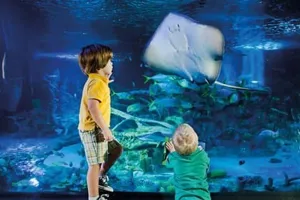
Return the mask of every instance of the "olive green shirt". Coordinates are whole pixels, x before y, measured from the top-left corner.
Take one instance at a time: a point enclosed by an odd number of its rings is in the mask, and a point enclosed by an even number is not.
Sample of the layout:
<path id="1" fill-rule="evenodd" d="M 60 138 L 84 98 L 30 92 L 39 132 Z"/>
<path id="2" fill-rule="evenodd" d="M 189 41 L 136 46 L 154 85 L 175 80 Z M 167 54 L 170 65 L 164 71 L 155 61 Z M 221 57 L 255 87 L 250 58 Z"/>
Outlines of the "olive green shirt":
<path id="1" fill-rule="evenodd" d="M 175 200 L 184 200 L 182 199 L 191 200 L 211 200 L 209 189 L 209 186 L 207 180 L 207 174 L 210 162 L 210 160 L 206 152 L 198 148 L 194 152 L 189 155 L 184 156 L 177 153 L 178 152 L 173 152 L 168 155 L 167 164 L 165 165 L 169 168 L 173 168 L 174 172 L 173 182 L 175 189 Z"/>

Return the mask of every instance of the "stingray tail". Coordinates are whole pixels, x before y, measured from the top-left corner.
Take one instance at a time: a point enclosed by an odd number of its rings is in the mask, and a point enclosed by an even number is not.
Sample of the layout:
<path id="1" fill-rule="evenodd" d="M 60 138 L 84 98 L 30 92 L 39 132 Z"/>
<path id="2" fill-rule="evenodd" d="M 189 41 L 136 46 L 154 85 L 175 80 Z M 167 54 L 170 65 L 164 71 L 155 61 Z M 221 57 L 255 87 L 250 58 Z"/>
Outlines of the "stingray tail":
<path id="1" fill-rule="evenodd" d="M 249 91 L 253 92 L 266 93 L 270 94 L 271 92 L 271 90 L 267 88 L 257 89 L 252 88 L 248 88 L 236 86 L 230 85 L 216 81 L 214 84 L 218 85 L 232 89 L 239 90 Z"/>

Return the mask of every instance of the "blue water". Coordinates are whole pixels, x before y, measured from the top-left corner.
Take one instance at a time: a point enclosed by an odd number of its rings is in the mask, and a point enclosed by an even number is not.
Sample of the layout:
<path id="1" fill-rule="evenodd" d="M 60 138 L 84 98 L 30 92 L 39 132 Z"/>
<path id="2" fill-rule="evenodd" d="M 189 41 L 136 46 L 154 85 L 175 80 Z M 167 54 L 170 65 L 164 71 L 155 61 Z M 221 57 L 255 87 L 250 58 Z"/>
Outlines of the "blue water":
<path id="1" fill-rule="evenodd" d="M 261 191 L 298 191 L 300 187 L 299 153 L 300 115 L 299 37 L 300 32 L 299 19 L 299 12 L 286 3 L 272 4 L 266 1 L 227 1 L 221 4 L 215 0 L 200 3 L 192 0 L 178 2 L 174 1 L 124 1 L 122 5 L 100 1 L 42 1 L 18 1 L 14 4 L 7 2 L 0 7 L 7 9 L 1 13 L 0 50 L 1 72 L 7 75 L 0 80 L 1 105 L 0 110 L 0 191 L 45 192 L 79 192 L 86 191 L 86 178 L 87 164 L 77 130 L 79 106 L 82 88 L 86 78 L 81 72 L 77 63 L 77 54 L 81 46 L 94 42 L 98 42 L 111 46 L 115 52 L 114 63 L 114 74 L 115 82 L 111 84 L 112 96 L 112 129 L 116 137 L 124 147 L 124 153 L 109 172 L 111 186 L 117 191 L 174 192 L 171 180 L 173 173 L 162 165 L 163 152 L 162 143 L 166 137 L 171 137 L 173 128 L 184 122 L 191 124 L 199 135 L 200 141 L 206 143 L 206 150 L 211 160 L 209 183 L 211 192 L 235 192 L 244 190 Z M 219 81 L 243 87 L 268 88 L 272 94 L 264 94 L 244 91 L 232 90 L 219 86 L 195 85 L 179 77 L 160 74 L 150 69 L 142 67 L 141 56 L 146 44 L 165 15 L 172 11 L 179 12 L 207 24 L 216 25 L 223 33 L 226 40 L 226 50 Z M 3 58 L 6 52 L 5 64 Z M 19 14 L 9 15 L 13 12 Z"/>

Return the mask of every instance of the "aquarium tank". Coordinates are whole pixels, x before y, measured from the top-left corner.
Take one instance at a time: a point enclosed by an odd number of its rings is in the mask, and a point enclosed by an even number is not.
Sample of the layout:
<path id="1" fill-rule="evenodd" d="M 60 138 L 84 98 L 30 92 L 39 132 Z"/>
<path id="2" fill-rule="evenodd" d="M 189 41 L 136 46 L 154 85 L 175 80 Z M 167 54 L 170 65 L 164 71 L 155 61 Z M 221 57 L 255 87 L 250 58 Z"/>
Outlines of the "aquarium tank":
<path id="1" fill-rule="evenodd" d="M 174 193 L 174 187 L 171 181 L 174 172 L 164 166 L 164 142 L 171 137 L 174 130 L 179 124 L 188 123 L 194 128 L 210 159 L 210 168 L 208 174 L 210 192 L 271 191 L 279 191 L 284 192 L 300 190 L 300 55 L 300 10 L 296 1 L 288 0 L 164 0 L 122 0 L 118 1 L 90 0 L 3 0 L 0 4 L 0 60 L 1 66 L 0 89 L 0 192 L 83 192 L 87 191 L 86 180 L 87 164 L 84 151 L 78 133 L 78 118 L 82 89 L 87 77 L 81 72 L 77 58 L 82 47 L 94 43 L 105 44 L 114 50 L 114 82 L 110 84 L 112 104 L 111 128 L 115 137 L 121 142 L 124 148 L 122 155 L 109 172 L 110 184 L 116 191 L 139 192 Z M 147 66 L 143 59 L 145 50 L 163 21 L 171 13 L 176 13 L 199 24 L 217 28 L 224 37 L 224 52 L 217 76 L 212 82 L 200 84 L 177 74 L 168 74 Z M 193 33 L 194 29 L 187 29 L 185 34 L 171 38 L 177 47 L 183 43 L 183 38 L 187 37 L 190 43 L 186 48 L 202 46 L 202 51 L 210 51 L 205 40 L 214 41 L 214 38 L 204 38 L 200 35 L 186 36 Z M 207 69 L 201 65 L 195 73 L 205 75 Z M 182 61 L 180 66 L 190 71 L 188 61 Z M 179 59 L 173 56 L 158 59 L 155 61 Z M 195 55 L 202 59 L 202 54 L 196 51 Z M 164 41 L 158 49 L 165 49 Z M 169 30 L 175 33 L 179 26 Z M 171 36 L 165 36 L 166 41 Z"/>

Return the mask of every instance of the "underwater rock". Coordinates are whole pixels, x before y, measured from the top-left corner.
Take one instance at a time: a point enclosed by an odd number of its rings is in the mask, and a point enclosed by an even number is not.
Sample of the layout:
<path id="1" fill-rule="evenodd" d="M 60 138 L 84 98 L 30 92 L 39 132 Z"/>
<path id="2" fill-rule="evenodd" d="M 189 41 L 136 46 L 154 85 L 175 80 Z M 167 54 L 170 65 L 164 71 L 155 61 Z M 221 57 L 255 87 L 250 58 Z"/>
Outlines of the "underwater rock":
<path id="1" fill-rule="evenodd" d="M 268 191 L 274 191 L 275 189 L 275 187 L 273 185 L 273 178 L 268 178 L 268 183 L 269 184 L 265 185 L 265 189 Z"/>
<path id="2" fill-rule="evenodd" d="M 8 165 L 7 161 L 3 160 L 5 159 L 0 158 L 0 167 L 6 167 Z"/>
<path id="3" fill-rule="evenodd" d="M 300 176 L 295 177 L 291 178 L 288 178 L 290 177 L 286 174 L 288 173 L 283 172 L 284 176 L 284 186 L 290 186 L 294 180 L 295 181 L 300 180 Z"/>
<path id="4" fill-rule="evenodd" d="M 0 183 L 1 187 L 0 188 L 0 192 L 2 192 L 3 190 L 3 192 L 7 191 L 8 185 L 8 184 L 7 180 L 6 175 L 1 175 L 0 173 Z"/>
<path id="5" fill-rule="evenodd" d="M 112 169 L 109 173 L 110 182 L 115 190 L 122 191 L 134 191 L 133 172 L 129 170 L 116 169 Z"/>
<path id="6" fill-rule="evenodd" d="M 81 169 L 81 171 L 77 170 L 79 169 L 71 168 L 67 168 L 58 166 L 54 167 L 49 167 L 45 166 L 44 168 L 46 171 L 47 176 L 42 176 L 36 177 L 37 181 L 39 182 L 40 188 L 48 190 L 52 190 L 61 192 L 76 191 L 81 190 L 77 188 L 80 188 L 84 189 L 84 187 L 86 183 L 86 168 Z"/>
<path id="7" fill-rule="evenodd" d="M 237 178 L 239 190 L 244 190 L 245 188 L 246 187 L 261 186 L 261 185 L 263 182 L 263 178 L 260 176 L 240 176 Z"/>
<path id="8" fill-rule="evenodd" d="M 225 140 L 234 140 L 237 135 L 239 135 L 239 132 L 237 130 L 230 128 L 225 130 L 224 129 L 224 133 L 223 131 L 220 135 L 217 136 L 219 137 L 215 137 L 218 139 Z"/>
<path id="9" fill-rule="evenodd" d="M 161 185 L 163 182 L 167 182 L 173 174 L 174 173 L 166 173 L 157 175 L 155 174 L 146 174 L 142 172 L 137 171 L 133 173 L 133 178 L 135 189 L 135 191 L 140 191 L 155 192 L 159 192 Z"/>
<path id="10" fill-rule="evenodd" d="M 54 144 L 54 148 L 53 146 L 52 150 L 57 151 L 58 151 L 65 147 L 78 144 L 81 144 L 80 137 L 76 136 L 73 134 L 67 134 L 69 135 L 60 136 L 59 141 Z"/>
<path id="11" fill-rule="evenodd" d="M 152 159 L 148 157 L 144 157 L 146 158 L 142 158 L 142 160 L 140 162 L 140 167 L 143 171 L 143 172 L 147 173 L 148 172 L 153 172 L 152 165 Z"/>
<path id="12" fill-rule="evenodd" d="M 228 178 L 216 179 L 211 179 L 209 182 L 209 188 L 210 192 L 236 192 L 237 190 L 236 180 L 231 177 L 226 177 Z"/>
<path id="13" fill-rule="evenodd" d="M 70 163 L 72 163 L 72 167 L 75 168 L 80 168 L 80 162 L 83 158 L 81 154 L 80 156 L 77 149 L 81 149 L 81 144 L 75 144 L 73 145 L 67 146 L 62 148 L 59 152 L 52 152 L 55 153 L 50 155 L 44 160 L 44 164 L 47 166 L 53 166 L 57 167 L 59 166 L 63 167 L 70 168 Z"/>
<path id="14" fill-rule="evenodd" d="M 230 192 L 230 191 L 227 187 L 223 186 L 221 187 L 219 192 L 221 193 Z"/>
<path id="15" fill-rule="evenodd" d="M 16 182 L 14 182 L 12 183 L 12 187 L 15 188 L 13 189 L 19 192 L 23 191 L 32 192 L 36 192 L 41 188 L 37 187 L 39 186 L 39 181 L 35 178 L 27 178 L 25 179 L 20 180 Z"/>
<path id="16" fill-rule="evenodd" d="M 6 177 L 6 176 L 8 172 L 7 168 L 2 166 L 1 168 L 0 166 L 0 177 Z"/>
<path id="17" fill-rule="evenodd" d="M 282 160 L 277 158 L 272 158 L 268 161 L 271 163 L 282 163 Z"/>

